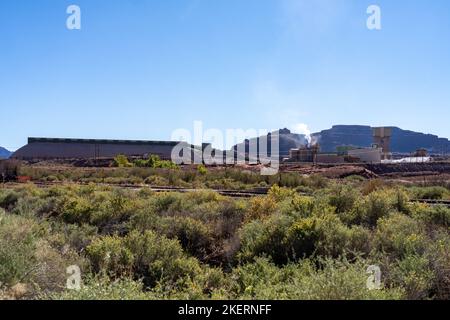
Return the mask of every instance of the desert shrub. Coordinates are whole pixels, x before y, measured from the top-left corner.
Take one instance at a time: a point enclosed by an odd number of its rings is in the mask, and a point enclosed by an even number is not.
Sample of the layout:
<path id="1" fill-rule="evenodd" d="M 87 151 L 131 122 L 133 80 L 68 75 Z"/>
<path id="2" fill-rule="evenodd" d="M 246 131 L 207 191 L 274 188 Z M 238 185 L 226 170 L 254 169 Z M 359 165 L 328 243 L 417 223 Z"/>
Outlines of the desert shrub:
<path id="1" fill-rule="evenodd" d="M 305 186 L 301 185 L 299 186 L 294 189 L 297 193 L 307 194 L 309 195 L 314 193 L 314 189 L 308 186 Z"/>
<path id="2" fill-rule="evenodd" d="M 118 190 L 114 190 L 113 192 L 100 196 L 100 199 L 93 199 L 94 207 L 95 208 L 90 214 L 89 222 L 94 225 L 99 227 L 102 232 L 111 232 L 115 225 L 124 222 L 126 222 L 139 206 L 139 202 L 131 194 Z"/>
<path id="3" fill-rule="evenodd" d="M 246 210 L 246 201 L 239 200 L 239 201 L 229 199 L 225 199 L 219 203 L 218 212 L 221 214 L 217 217 L 214 229 L 214 233 L 219 239 L 228 238 L 234 236 L 236 232 L 243 222 Z"/>
<path id="4" fill-rule="evenodd" d="M 361 226 L 356 226 L 348 227 L 341 222 L 337 215 L 332 214 L 328 214 L 316 219 L 315 231 L 317 235 L 316 242 L 316 249 L 315 254 L 319 257 L 324 257 L 337 258 L 343 256 L 353 257 L 362 254 L 368 255 L 370 251 L 370 242 L 371 238 L 369 230 L 368 230 Z"/>
<path id="5" fill-rule="evenodd" d="M 65 288 L 67 279 L 67 267 L 74 265 L 78 266 L 82 272 L 87 268 L 86 261 L 74 251 L 67 247 L 65 247 L 61 250 L 56 249 L 46 240 L 41 239 L 37 244 L 34 254 L 35 264 L 32 273 L 28 276 L 30 277 L 29 281 L 32 292 L 29 293 L 35 296 L 44 293 L 57 292 L 61 291 Z"/>
<path id="6" fill-rule="evenodd" d="M 123 276 L 131 273 L 134 261 L 133 253 L 123 245 L 123 241 L 121 238 L 114 236 L 106 236 L 101 238 L 98 238 L 91 243 L 86 249 L 86 253 L 95 272 L 100 273 L 104 273 L 110 276 Z"/>
<path id="7" fill-rule="evenodd" d="M 66 276 L 65 272 L 67 266 L 74 264 L 84 266 L 83 260 L 74 252 L 69 249 L 61 252 L 51 246 L 45 238 L 49 238 L 47 231 L 43 229 L 45 226 L 40 225 L 35 221 L 29 218 L 18 216 L 5 215 L 0 212 L 0 283 L 10 288 L 20 284 L 23 289 L 21 295 L 29 297 L 34 296 L 36 291 L 44 292 L 55 291 L 60 290 L 65 284 Z"/>
<path id="8" fill-rule="evenodd" d="M 296 195 L 293 198 L 287 199 L 282 202 L 278 204 L 279 211 L 283 214 L 293 215 L 299 217 L 305 218 L 309 217 L 314 214 L 317 208 L 315 199 L 311 197 L 308 197 Z"/>
<path id="9" fill-rule="evenodd" d="M 276 211 L 277 205 L 276 200 L 272 197 L 265 196 L 263 197 L 255 197 L 250 200 L 249 206 L 246 212 L 245 216 L 245 220 L 248 221 L 259 219 L 263 219 L 270 216 Z"/>
<path id="10" fill-rule="evenodd" d="M 232 279 L 233 279 L 232 290 L 234 296 L 240 299 L 259 299 L 268 300 L 272 299 L 285 300 L 318 300 L 381 299 L 400 299 L 404 296 L 402 291 L 396 289 L 368 290 L 366 286 L 367 276 L 366 271 L 367 265 L 363 260 L 352 264 L 344 260 L 325 260 L 320 262 L 321 267 L 317 267 L 317 261 L 305 260 L 294 264 L 290 264 L 280 268 L 265 258 L 259 258 L 253 263 L 244 265 L 233 270 Z"/>
<path id="11" fill-rule="evenodd" d="M 53 300 L 150 300 L 155 298 L 151 294 L 143 291 L 143 283 L 127 277 L 115 280 L 111 280 L 108 276 L 90 276 L 83 279 L 83 283 L 80 290 L 66 290 L 60 293 L 55 293 L 43 294 L 41 298 Z"/>
<path id="12" fill-rule="evenodd" d="M 63 221 L 72 224 L 91 224 L 99 227 L 101 232 L 111 232 L 119 224 L 127 221 L 132 214 L 136 211 L 140 204 L 139 200 L 132 193 L 128 193 L 117 189 L 111 189 L 108 191 L 97 191 L 89 190 L 89 187 L 79 188 L 77 194 L 66 194 L 59 199 L 53 214 L 61 217 Z"/>
<path id="13" fill-rule="evenodd" d="M 381 252 L 392 256 L 393 258 L 400 259 L 408 255 L 423 254 L 427 242 L 427 238 L 422 227 L 418 222 L 407 216 L 399 213 L 394 213 L 387 217 L 381 219 L 375 232 L 374 239 L 374 247 Z"/>
<path id="14" fill-rule="evenodd" d="M 213 237 L 209 228 L 203 223 L 197 220 L 190 218 L 176 217 L 174 218 L 169 218 L 167 222 L 169 226 L 167 236 L 170 238 L 177 238 L 185 251 L 199 258 L 204 259 L 206 255 L 213 245 Z"/>
<path id="15" fill-rule="evenodd" d="M 332 193 L 329 197 L 329 204 L 336 208 L 336 213 L 342 213 L 353 209 L 353 205 L 360 196 L 360 194 L 354 188 L 347 186 L 338 185 L 332 189 Z"/>
<path id="16" fill-rule="evenodd" d="M 329 183 L 329 180 L 321 175 L 317 175 L 312 175 L 307 178 L 303 183 L 307 186 L 314 189 L 322 189 L 327 187 Z"/>
<path id="17" fill-rule="evenodd" d="M 58 175 L 50 175 L 42 179 L 43 181 L 52 182 L 58 182 L 64 179 L 61 177 L 56 176 Z"/>
<path id="18" fill-rule="evenodd" d="M 406 214 L 410 214 L 412 209 L 410 204 L 409 201 L 410 201 L 409 196 L 405 190 L 398 188 L 396 188 L 393 192 L 393 207 L 396 211 L 401 212 Z"/>
<path id="19" fill-rule="evenodd" d="M 255 220 L 244 225 L 240 231 L 241 247 L 237 257 L 241 261 L 250 261 L 256 257 L 261 256 L 268 256 L 272 258 L 275 263 L 280 265 L 288 262 L 292 254 L 291 250 L 287 247 L 285 242 L 287 231 L 294 222 L 294 218 L 284 215 L 275 215 L 263 221 Z"/>
<path id="20" fill-rule="evenodd" d="M 276 202 L 280 202 L 287 199 L 293 198 L 296 194 L 294 190 L 286 188 L 280 187 L 277 185 L 275 185 L 270 188 L 268 192 L 268 196 L 271 198 Z"/>
<path id="21" fill-rule="evenodd" d="M 304 181 L 304 180 L 301 175 L 300 175 L 296 173 L 280 173 L 279 184 L 281 186 L 285 187 L 294 188 L 300 186 Z"/>
<path id="22" fill-rule="evenodd" d="M 333 257 L 348 255 L 352 257 L 361 254 L 368 254 L 370 250 L 370 232 L 362 227 L 354 226 L 350 228 L 343 224 L 337 215 L 330 213 L 320 215 L 316 215 L 304 218 L 293 215 L 275 215 L 263 221 L 254 221 L 243 226 L 241 230 L 241 250 L 237 256 L 243 261 L 249 261 L 255 257 L 268 256 L 278 265 L 286 264 L 287 262 L 314 256 Z"/>
<path id="23" fill-rule="evenodd" d="M 207 168 L 203 165 L 198 165 L 197 168 L 197 172 L 201 175 L 206 175 L 208 172 Z"/>
<path id="24" fill-rule="evenodd" d="M 94 226 L 86 224 L 79 225 L 73 224 L 67 224 L 63 222 L 56 221 L 52 223 L 52 231 L 54 235 L 50 240 L 52 241 L 52 245 L 59 248 L 62 250 L 68 246 L 80 254 L 98 235 L 98 228 Z"/>
<path id="25" fill-rule="evenodd" d="M 434 274 L 434 281 L 433 286 L 430 291 L 433 296 L 433 298 L 443 300 L 450 300 L 450 237 L 447 230 L 438 230 L 433 235 L 433 240 L 428 247 L 427 245 L 425 256 L 429 262 L 429 266 Z"/>
<path id="26" fill-rule="evenodd" d="M 408 255 L 402 259 L 397 261 L 390 272 L 390 279 L 391 285 L 405 289 L 406 299 L 415 300 L 431 298 L 430 293 L 434 283 L 435 275 L 433 271 L 430 267 L 428 259 L 424 256 L 414 255 Z"/>
<path id="27" fill-rule="evenodd" d="M 157 234 L 151 231 L 147 231 L 142 234 L 137 232 L 133 232 L 123 239 L 125 246 L 131 251 L 134 256 L 134 261 L 133 270 L 136 277 L 143 278 L 145 285 L 152 287 L 158 282 L 168 282 L 174 284 L 187 278 L 193 278 L 202 271 L 196 259 L 187 257 L 184 253 L 181 246 L 177 240 L 172 240 Z"/>
<path id="28" fill-rule="evenodd" d="M 149 185 L 158 186 L 168 186 L 169 184 L 168 180 L 165 178 L 157 175 L 153 175 L 146 178 L 145 177 L 144 183 Z"/>
<path id="29" fill-rule="evenodd" d="M 362 176 L 358 175 L 350 175 L 345 178 L 346 181 L 348 181 L 352 183 L 360 183 L 366 181 L 366 178 Z"/>
<path id="30" fill-rule="evenodd" d="M 156 212 L 163 212 L 169 210 L 169 209 L 173 204 L 177 203 L 180 198 L 180 194 L 168 193 L 158 193 L 153 199 L 153 205 L 155 209 Z"/>
<path id="31" fill-rule="evenodd" d="M 313 190 L 322 189 L 326 188 L 329 184 L 329 180 L 323 176 L 318 174 L 314 174 L 307 177 L 305 177 L 301 180 L 300 184 L 303 186 L 313 189 Z"/>
<path id="32" fill-rule="evenodd" d="M 387 190 L 372 191 L 366 198 L 364 204 L 364 212 L 362 218 L 362 223 L 372 227 L 376 226 L 379 219 L 388 215 L 394 208 L 393 202 L 392 193 Z"/>
<path id="33" fill-rule="evenodd" d="M 145 181 L 141 177 L 133 176 L 129 176 L 127 177 L 108 177 L 104 179 L 102 179 L 102 182 L 109 184 L 115 184 L 120 185 L 133 184 L 138 185 L 136 184 L 141 184 Z M 82 182 L 91 182 L 90 179 L 83 179 Z M 95 178 L 93 182 L 98 182 Z"/>
<path id="34" fill-rule="evenodd" d="M 183 286 L 178 286 L 173 284 L 160 282 L 150 291 L 152 295 L 158 299 L 194 300 L 217 299 L 225 299 L 229 298 L 228 291 L 227 293 L 228 282 L 221 270 L 217 268 L 204 267 L 201 273 L 197 274 L 194 278 L 187 278 L 183 280 Z"/>
<path id="35" fill-rule="evenodd" d="M 160 219 L 153 229 L 159 233 L 169 238 L 178 239 L 183 249 L 188 253 L 202 260 L 210 253 L 214 244 L 214 239 L 211 231 L 203 222 L 187 217 L 165 217 Z"/>
<path id="36" fill-rule="evenodd" d="M 155 168 L 170 169 L 179 169 L 179 168 L 176 164 L 171 161 L 165 160 L 161 160 L 156 164 Z"/>
<path id="37" fill-rule="evenodd" d="M 414 215 L 416 218 L 422 221 L 427 224 L 438 226 L 441 226 L 448 229 L 450 226 L 450 208 L 443 206 L 427 206 L 423 208 L 416 211 Z"/>
<path id="38" fill-rule="evenodd" d="M 124 155 L 118 155 L 114 158 L 113 162 L 113 166 L 117 167 L 122 168 L 132 167 L 133 165 L 133 164 L 129 162 L 128 158 Z"/>
<path id="39" fill-rule="evenodd" d="M 18 215 L 25 216 L 32 216 L 39 212 L 41 212 L 44 206 L 47 204 L 45 200 L 40 197 L 32 196 L 23 196 L 19 198 L 14 207 L 15 208 L 11 210 L 11 213 Z"/>
<path id="40" fill-rule="evenodd" d="M 369 180 L 364 183 L 363 183 L 361 192 L 362 192 L 363 195 L 368 195 L 375 191 L 379 190 L 385 187 L 385 184 L 383 180 L 379 179 L 371 179 L 373 180 Z"/>
<path id="41" fill-rule="evenodd" d="M 0 282 L 7 286 L 11 286 L 23 281 L 32 272 L 35 265 L 35 257 L 34 255 L 38 238 L 38 225 L 32 220 L 27 218 L 7 215 L 0 212 Z"/>
<path id="42" fill-rule="evenodd" d="M 199 205 L 203 203 L 210 202 L 215 202 L 219 201 L 223 199 L 223 197 L 219 195 L 219 193 L 213 191 L 207 190 L 201 190 L 203 191 L 190 192 L 185 194 L 184 196 L 184 200 L 186 200 L 189 202 L 191 202 L 196 205 Z"/>
<path id="43" fill-rule="evenodd" d="M 89 223 L 91 218 L 91 214 L 97 209 L 92 202 L 88 198 L 84 197 L 77 196 L 74 196 L 65 198 L 61 209 L 62 213 L 62 217 L 66 223 L 72 223 L 79 223 L 77 224 Z"/>
<path id="44" fill-rule="evenodd" d="M 13 190 L 9 191 L 9 190 L 5 192 L 3 190 L 0 194 L 0 208 L 2 208 L 8 211 L 12 210 L 12 209 L 16 204 L 18 202 L 20 195 L 15 191 Z"/>
<path id="45" fill-rule="evenodd" d="M 159 282 L 161 282 L 175 285 L 179 281 L 194 277 L 201 272 L 201 267 L 196 259 L 187 257 L 184 253 L 181 246 L 177 240 L 171 240 L 152 231 L 147 231 L 142 234 L 138 232 L 133 232 L 123 238 L 117 237 L 104 237 L 95 241 L 87 248 L 87 252 L 95 271 L 115 276 L 124 274 L 131 273 L 137 278 L 143 279 L 146 286 L 153 287 Z"/>
<path id="46" fill-rule="evenodd" d="M 237 299 L 376 299 L 380 298 L 445 299 L 450 298 L 450 261 L 449 208 L 408 202 L 413 190 L 385 186 L 362 197 L 355 185 L 332 185 L 328 181 L 326 189 L 317 189 L 308 196 L 299 195 L 295 190 L 277 186 L 278 176 L 267 179 L 249 171 L 241 172 L 235 169 L 213 170 L 202 176 L 193 170 L 195 177 L 179 171 L 136 167 L 115 169 L 106 175 L 124 180 L 151 175 L 173 181 L 196 179 L 191 185 L 204 187 L 210 178 L 228 179 L 240 187 L 250 188 L 240 180 L 256 185 L 261 183 L 274 185 L 267 196 L 243 199 L 222 196 L 212 190 L 186 193 L 156 193 L 147 188 L 138 191 L 91 184 L 84 186 L 70 185 L 39 188 L 28 185 L 10 190 L 0 189 L 0 282 L 5 283 L 0 290 L 0 297 L 9 298 L 112 298 L 122 294 L 123 298 L 150 299 L 208 299 L 212 298 Z M 64 290 L 66 277 L 65 268 L 73 264 L 79 265 L 84 272 L 94 272 L 84 279 L 87 290 L 93 291 L 68 292 Z M 369 264 L 380 264 L 385 289 L 367 292 L 365 285 L 367 278 L 366 269 Z M 104 179 L 91 171 L 75 170 L 74 175 L 95 179 Z M 286 174 L 295 183 L 308 184 L 310 178 Z"/>
<path id="47" fill-rule="evenodd" d="M 300 259 L 311 256 L 314 252 L 319 238 L 319 233 L 317 227 L 317 219 L 311 217 L 299 220 L 290 227 L 287 232 L 286 237 L 283 241 L 287 247 L 291 252 L 291 254 L 288 254 L 292 260 Z"/>
<path id="48" fill-rule="evenodd" d="M 445 195 L 449 193 L 447 189 L 443 187 L 434 186 L 432 187 L 427 187 L 417 188 L 413 189 L 413 196 L 417 199 L 425 199 L 438 200 L 443 199 Z"/>
<path id="49" fill-rule="evenodd" d="M 136 211 L 130 218 L 128 225 L 128 230 L 134 230 L 138 231 L 143 232 L 147 230 L 155 230 L 160 222 L 161 218 L 157 213 L 155 207 L 149 205 Z"/>

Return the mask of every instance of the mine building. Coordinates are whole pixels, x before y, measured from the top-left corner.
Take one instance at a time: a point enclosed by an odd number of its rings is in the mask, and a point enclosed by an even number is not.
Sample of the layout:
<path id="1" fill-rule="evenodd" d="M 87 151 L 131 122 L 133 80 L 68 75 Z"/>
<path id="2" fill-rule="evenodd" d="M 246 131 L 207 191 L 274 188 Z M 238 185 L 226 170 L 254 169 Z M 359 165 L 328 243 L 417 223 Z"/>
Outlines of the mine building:
<path id="1" fill-rule="evenodd" d="M 44 138 L 28 138 L 28 144 L 16 151 L 10 158 L 22 160 L 45 159 L 90 159 L 113 158 L 119 154 L 122 154 L 131 157 L 135 156 L 137 157 L 147 155 L 157 155 L 162 159 L 170 160 L 172 150 L 179 142 L 168 141 L 116 140 L 73 139 Z"/>

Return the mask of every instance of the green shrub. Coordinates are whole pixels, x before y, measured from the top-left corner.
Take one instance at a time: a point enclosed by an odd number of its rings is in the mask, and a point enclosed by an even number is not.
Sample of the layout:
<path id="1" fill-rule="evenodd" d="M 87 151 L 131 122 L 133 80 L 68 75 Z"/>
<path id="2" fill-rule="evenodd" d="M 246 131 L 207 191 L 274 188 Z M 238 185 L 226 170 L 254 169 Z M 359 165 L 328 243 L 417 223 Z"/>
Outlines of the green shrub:
<path id="1" fill-rule="evenodd" d="M 264 197 L 255 197 L 250 200 L 248 209 L 245 214 L 245 220 L 248 221 L 267 218 L 274 213 L 277 207 L 276 201 L 271 197 L 266 196 Z"/>
<path id="2" fill-rule="evenodd" d="M 54 237 L 51 238 L 52 244 L 62 250 L 68 246 L 74 250 L 79 253 L 85 250 L 86 247 L 97 237 L 98 233 L 98 228 L 87 224 L 78 225 L 74 224 L 67 224 L 63 222 L 56 221 L 52 223 L 52 232 L 54 233 Z"/>
<path id="3" fill-rule="evenodd" d="M 75 264 L 84 267 L 84 261 L 73 251 L 68 248 L 61 252 L 51 246 L 49 242 L 50 238 L 47 232 L 46 225 L 40 225 L 35 221 L 25 217 L 6 215 L 0 212 L 0 283 L 14 291 L 12 287 L 18 285 L 23 288 L 20 299 L 21 297 L 33 298 L 37 292 L 54 292 L 58 291 L 65 285 L 66 277 L 65 273 L 67 266 Z"/>
<path id="4" fill-rule="evenodd" d="M 3 192 L 0 195 L 0 208 L 2 208 L 9 211 L 12 210 L 18 201 L 20 196 L 16 191 L 11 191 L 7 190 L 9 191 Z"/>
<path id="5" fill-rule="evenodd" d="M 288 230 L 286 235 L 286 239 L 284 239 L 285 244 L 291 251 L 293 260 L 301 259 L 306 257 L 310 257 L 314 252 L 319 238 L 319 233 L 317 229 L 317 219 L 313 218 L 304 218 L 306 219 L 301 219 L 292 225 Z"/>
<path id="6" fill-rule="evenodd" d="M 140 281 L 135 281 L 130 278 L 125 277 L 117 280 L 112 280 L 105 276 L 101 276 L 95 277 L 91 276 L 83 279 L 84 282 L 80 290 L 66 290 L 60 293 L 53 293 L 42 295 L 42 298 L 53 300 L 151 300 L 155 298 L 152 295 L 143 291 L 143 285 Z"/>
<path id="7" fill-rule="evenodd" d="M 124 168 L 132 167 L 133 165 L 133 164 L 129 162 L 128 158 L 124 155 L 117 155 L 114 159 L 113 164 L 115 167 Z"/>
<path id="8" fill-rule="evenodd" d="M 131 251 L 123 245 L 123 241 L 121 238 L 113 236 L 106 236 L 95 240 L 86 248 L 86 252 L 95 272 L 103 272 L 106 274 L 113 276 L 120 276 L 130 274 L 134 263 L 134 257 Z"/>
<path id="9" fill-rule="evenodd" d="M 75 223 L 82 224 L 90 222 L 92 213 L 97 209 L 91 201 L 85 197 L 76 196 L 72 197 L 67 197 L 63 203 L 61 211 L 62 211 L 62 218 L 68 223 Z"/>
<path id="10" fill-rule="evenodd" d="M 395 258 L 400 259 L 408 255 L 421 254 L 423 253 L 427 243 L 427 239 L 422 227 L 418 222 L 403 214 L 396 213 L 381 219 L 376 230 L 374 238 L 374 247 L 381 252 L 388 254 Z"/>
<path id="11" fill-rule="evenodd" d="M 0 212 L 0 283 L 11 287 L 19 282 L 25 281 L 27 277 L 33 272 L 35 265 L 35 250 L 37 245 L 38 235 L 38 227 L 35 222 L 27 218 L 14 216 L 10 216 Z"/>
<path id="12" fill-rule="evenodd" d="M 328 214 L 316 219 L 315 231 L 317 235 L 316 244 L 316 249 L 315 254 L 319 257 L 323 257 L 336 258 L 344 256 L 353 257 L 363 254 L 369 255 L 370 249 L 370 244 L 371 236 L 369 230 L 368 230 L 361 226 L 353 226 L 349 228 L 341 222 L 337 215 L 332 214 Z"/>
<path id="13" fill-rule="evenodd" d="M 144 183 L 149 185 L 156 186 L 168 186 L 169 184 L 168 180 L 166 178 L 155 175 L 153 175 L 146 178 L 145 177 Z"/>
<path id="14" fill-rule="evenodd" d="M 406 293 L 406 298 L 412 300 L 418 300 L 432 298 L 430 294 L 434 284 L 435 276 L 434 272 L 430 268 L 429 260 L 424 256 L 412 255 L 408 255 L 394 264 L 390 273 L 390 278 L 391 284 L 404 289 Z"/>
<path id="15" fill-rule="evenodd" d="M 273 299 L 282 300 L 345 300 L 356 299 L 360 300 L 385 299 L 403 299 L 403 290 L 394 289 L 368 290 L 366 286 L 367 275 L 366 271 L 368 264 L 361 260 L 352 264 L 344 260 L 326 260 L 320 262 L 321 268 L 316 268 L 317 261 L 305 260 L 295 264 L 290 264 L 280 268 L 266 259 L 259 258 L 253 263 L 244 265 L 233 270 L 233 277 L 234 281 L 232 287 L 236 298 L 243 299 L 269 300 Z"/>
<path id="16" fill-rule="evenodd" d="M 182 247 L 187 252 L 202 260 L 206 258 L 207 254 L 211 253 L 213 245 L 213 236 L 210 229 L 203 223 L 197 220 L 187 217 L 169 217 L 164 219 L 164 225 L 163 230 L 156 230 L 163 234 L 169 238 L 174 238 L 178 239 Z"/>
<path id="17" fill-rule="evenodd" d="M 392 193 L 386 190 L 372 191 L 366 198 L 364 203 L 365 209 L 364 215 L 362 218 L 362 222 L 371 227 L 376 226 L 379 219 L 387 216 L 390 212 L 394 210 L 393 200 Z"/>
<path id="18" fill-rule="evenodd" d="M 441 226 L 445 228 L 450 228 L 450 208 L 443 206 L 428 206 L 424 208 L 416 211 L 415 216 L 422 221 L 426 222 L 425 223 L 437 226 Z"/>
<path id="19" fill-rule="evenodd" d="M 438 187 L 436 186 L 434 187 L 415 188 L 415 190 L 413 190 L 413 194 L 416 199 L 425 199 L 438 200 L 443 199 L 444 195 L 445 195 L 449 193 L 447 189 L 443 187 Z"/>
<path id="20" fill-rule="evenodd" d="M 291 248 L 288 248 L 285 241 L 287 232 L 294 222 L 294 218 L 284 215 L 275 215 L 263 221 L 255 220 L 246 224 L 240 231 L 240 239 L 241 247 L 237 258 L 242 261 L 250 261 L 256 257 L 267 256 L 271 257 L 276 264 L 279 265 L 287 263 L 292 256 L 292 252 Z"/>
<path id="21" fill-rule="evenodd" d="M 409 197 L 420 188 L 399 188 L 385 183 L 369 192 L 366 196 L 361 195 L 356 181 L 341 180 L 338 186 L 325 179 L 326 188 L 317 188 L 312 178 L 289 172 L 275 177 L 263 177 L 254 172 L 235 169 L 215 169 L 202 176 L 193 168 L 186 171 L 135 167 L 109 169 L 102 172 L 74 168 L 72 172 L 59 173 L 51 169 L 35 170 L 44 179 L 51 174 L 66 179 L 85 179 L 89 181 L 116 179 L 118 183 L 128 183 L 148 177 L 163 179 L 169 184 L 189 184 L 200 189 L 210 186 L 250 189 L 260 185 L 273 186 L 267 196 L 244 199 L 222 196 L 212 190 L 184 193 L 158 193 L 146 188 L 136 190 L 91 184 L 83 186 L 72 184 L 39 189 L 31 184 L 0 191 L 0 283 L 0 298 L 31 299 L 43 298 L 98 299 L 122 298 L 129 299 L 378 299 L 400 298 L 449 300 L 450 295 L 449 208 L 409 202 Z M 65 291 L 66 268 L 74 263 L 83 269 L 85 285 L 81 291 Z M 381 265 L 384 289 L 371 291 L 366 289 L 367 265 Z M 311 190 L 309 197 L 297 193 L 298 187 Z M 274 185 L 297 185 L 294 190 Z"/>
<path id="22" fill-rule="evenodd" d="M 287 199 L 291 199 L 297 194 L 294 190 L 286 188 L 279 187 L 278 185 L 275 185 L 270 188 L 268 192 L 268 196 L 274 200 L 276 202 L 280 202 Z"/>
<path id="23" fill-rule="evenodd" d="M 341 213 L 352 210 L 353 206 L 356 201 L 361 195 L 358 191 L 351 187 L 339 185 L 332 189 L 332 193 L 329 198 L 329 204 L 336 208 L 336 213 Z"/>
<path id="24" fill-rule="evenodd" d="M 202 271 L 197 260 L 193 258 L 188 258 L 184 253 L 181 246 L 177 240 L 171 240 L 163 236 L 158 235 L 151 231 L 147 231 L 142 234 L 137 232 L 133 232 L 123 239 L 125 246 L 131 251 L 134 256 L 134 262 L 133 269 L 135 276 L 143 279 L 146 285 L 152 287 L 158 282 L 163 282 L 176 283 L 187 278 L 193 278 Z"/>
<path id="25" fill-rule="evenodd" d="M 201 175 L 206 175 L 208 172 L 207 168 L 203 165 L 198 165 L 197 168 L 197 172 Z"/>
<path id="26" fill-rule="evenodd" d="M 285 200 L 277 205 L 281 213 L 289 215 L 293 215 L 299 217 L 305 218 L 309 217 L 313 215 L 317 208 L 317 203 L 314 198 L 296 195 L 293 197 Z"/>
<path id="27" fill-rule="evenodd" d="M 450 238 L 448 230 L 439 230 L 433 233 L 433 240 L 427 248 L 424 256 L 429 260 L 429 268 L 434 272 L 434 282 L 431 291 L 434 299 L 446 300 L 450 300 Z"/>
<path id="28" fill-rule="evenodd" d="M 355 226 L 351 228 L 344 225 L 340 220 L 337 215 L 328 213 L 321 216 L 313 216 L 305 218 L 298 218 L 294 216 L 277 215 L 263 221 L 254 221 L 244 226 L 241 231 L 241 250 L 239 254 L 239 258 L 244 261 L 248 261 L 255 257 L 267 256 L 271 257 L 276 264 L 280 265 L 293 261 L 314 256 L 331 257 L 337 257 L 347 255 L 356 256 L 362 253 L 367 255 L 370 251 L 370 232 L 362 227 Z"/>
<path id="29" fill-rule="evenodd" d="M 188 258 L 184 253 L 181 246 L 177 240 L 171 240 L 152 231 L 147 231 L 142 234 L 138 232 L 133 232 L 123 238 L 117 237 L 104 237 L 97 240 L 87 247 L 87 253 L 96 272 L 100 272 L 115 276 L 131 273 L 137 278 L 142 278 L 147 286 L 153 287 L 159 282 L 164 283 L 175 284 L 188 278 L 192 279 L 202 271 L 197 260 L 192 258 Z"/>

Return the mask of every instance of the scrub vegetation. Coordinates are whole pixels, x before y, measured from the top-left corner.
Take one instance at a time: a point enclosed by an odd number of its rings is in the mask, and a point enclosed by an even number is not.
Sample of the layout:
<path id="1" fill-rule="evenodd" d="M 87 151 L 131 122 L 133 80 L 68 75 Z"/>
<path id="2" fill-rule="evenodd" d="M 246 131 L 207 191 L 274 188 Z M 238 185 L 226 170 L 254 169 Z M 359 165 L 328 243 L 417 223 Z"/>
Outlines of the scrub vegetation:
<path id="1" fill-rule="evenodd" d="M 7 299 L 450 299 L 450 208 L 413 203 L 408 200 L 419 197 L 446 199 L 450 190 L 440 187 L 404 187 L 351 177 L 337 181 L 315 176 L 306 177 L 288 173 L 277 177 L 266 177 L 236 169 L 218 173 L 205 168 L 190 171 L 134 167 L 113 169 L 153 182 L 188 184 L 200 189 L 194 193 L 156 193 L 146 187 L 130 190 L 93 183 L 81 186 L 67 181 L 78 181 L 76 169 L 55 178 L 67 182 L 53 187 L 39 188 L 30 183 L 0 190 L 0 298 Z M 248 199 L 226 197 L 206 188 L 253 188 L 259 186 L 270 187 L 269 194 Z M 82 283 L 80 290 L 66 289 L 66 267 L 76 265 L 81 269 Z M 369 275 L 366 271 L 370 265 L 380 266 L 381 286 L 379 290 L 369 290 L 366 285 Z M 89 177 L 93 179 L 107 179 L 112 177 L 100 177 L 100 171 Z"/>

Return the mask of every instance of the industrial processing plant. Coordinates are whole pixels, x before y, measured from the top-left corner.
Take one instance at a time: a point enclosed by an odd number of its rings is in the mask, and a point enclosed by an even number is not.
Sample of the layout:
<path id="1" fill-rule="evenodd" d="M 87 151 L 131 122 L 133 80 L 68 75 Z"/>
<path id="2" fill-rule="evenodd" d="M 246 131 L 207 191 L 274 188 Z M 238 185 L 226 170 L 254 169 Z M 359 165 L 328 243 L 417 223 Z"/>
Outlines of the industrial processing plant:
<path id="1" fill-rule="evenodd" d="M 175 146 L 181 146 L 191 154 L 191 160 L 198 159 L 203 159 L 201 154 L 207 148 L 213 152 L 216 156 L 223 155 L 224 160 L 227 152 L 214 149 L 209 143 L 204 143 L 200 146 L 191 145 L 186 142 L 174 141 L 128 140 L 42 138 L 29 137 L 28 144 L 12 154 L 11 158 L 21 160 L 82 159 L 111 159 L 119 155 L 123 155 L 128 157 L 147 158 L 153 155 L 165 160 L 172 160 L 172 154 Z M 372 142 L 370 146 L 351 144 L 338 145 L 333 152 L 322 150 L 320 135 L 314 139 L 314 143 L 308 142 L 303 135 L 296 135 L 285 129 L 279 131 L 280 143 L 280 160 L 285 162 L 333 164 L 352 163 L 378 163 L 392 161 L 393 157 L 391 145 L 393 128 L 389 127 L 377 127 L 372 129 Z M 250 147 L 247 139 L 244 143 L 235 146 L 231 151 L 236 162 L 239 154 L 244 159 L 249 160 Z M 429 159 L 425 147 L 418 150 L 411 150 L 411 156 L 420 157 L 422 162 Z M 260 138 L 254 138 L 253 142 L 260 142 Z M 258 154 L 254 159 L 259 159 L 262 155 Z"/>

